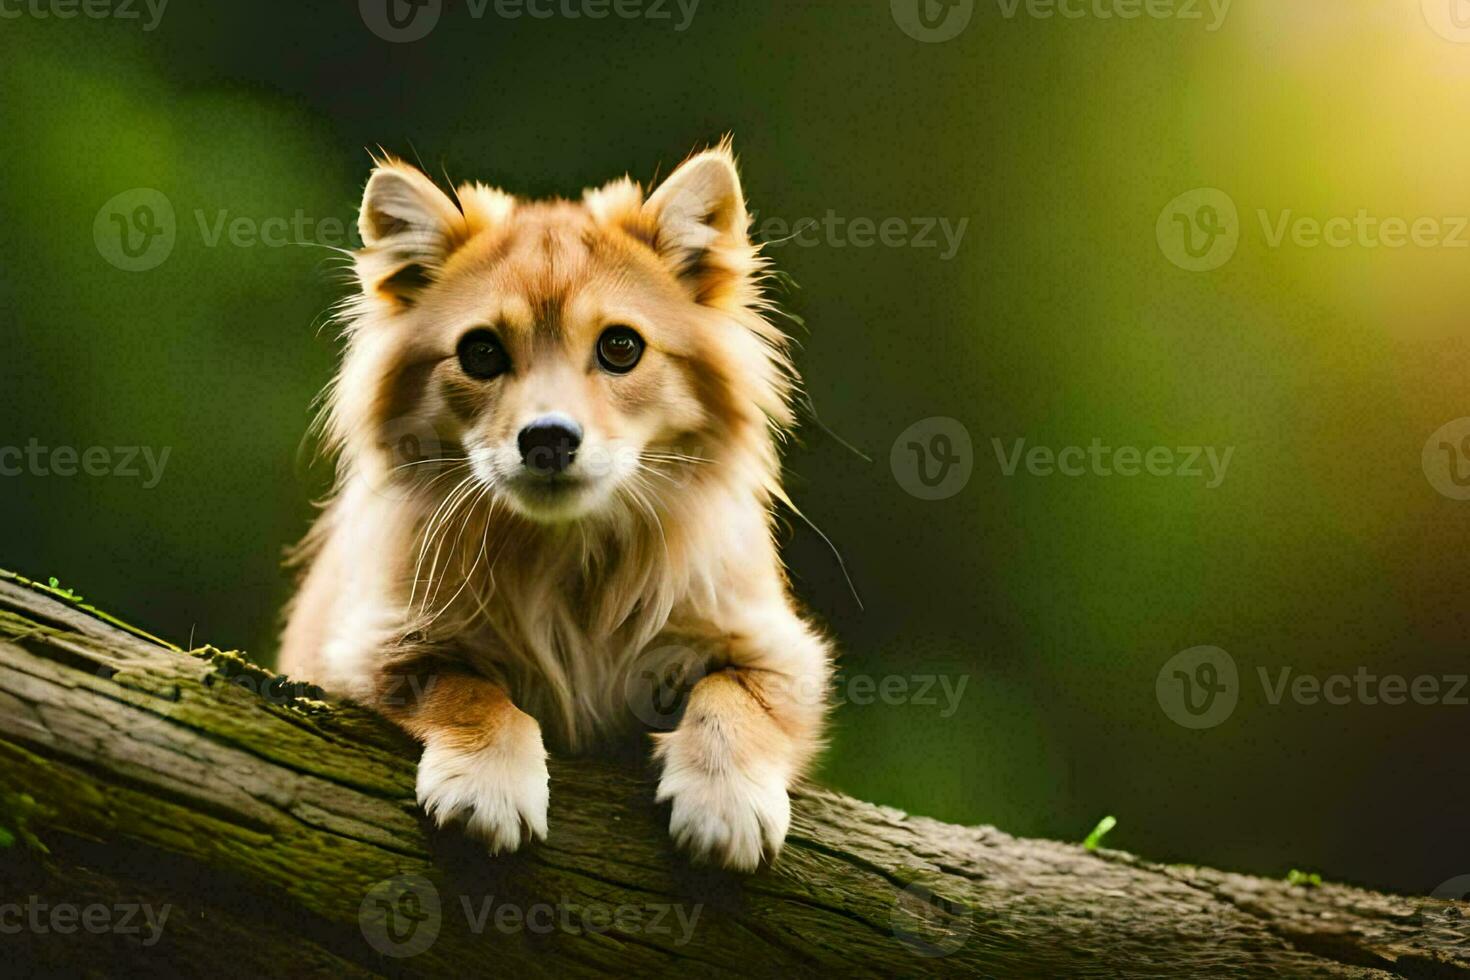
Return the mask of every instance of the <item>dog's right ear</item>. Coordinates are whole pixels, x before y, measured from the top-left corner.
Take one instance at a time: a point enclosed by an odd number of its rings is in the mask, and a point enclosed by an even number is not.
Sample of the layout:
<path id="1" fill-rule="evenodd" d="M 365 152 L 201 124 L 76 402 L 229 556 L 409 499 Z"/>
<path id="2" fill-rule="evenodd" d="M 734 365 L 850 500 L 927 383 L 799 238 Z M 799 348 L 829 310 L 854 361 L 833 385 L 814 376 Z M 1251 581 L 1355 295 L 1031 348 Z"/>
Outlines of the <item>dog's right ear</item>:
<path id="1" fill-rule="evenodd" d="M 435 280 L 450 255 L 469 238 L 469 226 L 456 203 L 419 170 L 399 160 L 387 159 L 379 162 L 367 182 L 359 218 L 359 231 L 365 247 L 356 254 L 356 272 L 365 295 L 397 307 L 412 306 L 420 292 Z"/>

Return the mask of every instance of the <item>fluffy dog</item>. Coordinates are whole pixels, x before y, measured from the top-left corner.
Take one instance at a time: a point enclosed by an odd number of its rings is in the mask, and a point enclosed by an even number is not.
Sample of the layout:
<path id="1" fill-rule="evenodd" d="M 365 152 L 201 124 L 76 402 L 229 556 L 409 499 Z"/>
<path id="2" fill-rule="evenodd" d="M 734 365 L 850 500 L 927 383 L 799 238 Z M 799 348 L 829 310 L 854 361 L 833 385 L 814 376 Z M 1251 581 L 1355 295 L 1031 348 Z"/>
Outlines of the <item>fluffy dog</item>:
<path id="1" fill-rule="evenodd" d="M 582 752 L 647 724 L 649 689 L 677 688 L 685 695 L 675 727 L 654 735 L 661 801 L 672 802 L 670 834 L 692 856 L 744 871 L 777 854 L 790 824 L 788 790 L 819 749 L 831 667 L 830 646 L 796 610 L 773 537 L 773 508 L 782 501 L 778 445 L 793 426 L 794 370 L 763 290 L 764 263 L 748 235 L 749 217 L 729 143 L 691 157 L 648 197 L 627 177 L 583 194 L 581 201 L 526 201 L 481 184 L 462 184 L 451 197 L 418 170 L 396 159 L 380 159 L 367 184 L 359 217 L 363 248 L 352 256 L 359 291 L 341 309 L 347 346 L 338 375 L 326 393 L 324 436 L 338 463 L 336 489 L 300 552 L 306 568 L 283 638 L 282 670 L 372 703 L 423 743 L 417 797 L 437 822 L 459 824 L 497 853 L 547 835 L 548 749 Z"/>

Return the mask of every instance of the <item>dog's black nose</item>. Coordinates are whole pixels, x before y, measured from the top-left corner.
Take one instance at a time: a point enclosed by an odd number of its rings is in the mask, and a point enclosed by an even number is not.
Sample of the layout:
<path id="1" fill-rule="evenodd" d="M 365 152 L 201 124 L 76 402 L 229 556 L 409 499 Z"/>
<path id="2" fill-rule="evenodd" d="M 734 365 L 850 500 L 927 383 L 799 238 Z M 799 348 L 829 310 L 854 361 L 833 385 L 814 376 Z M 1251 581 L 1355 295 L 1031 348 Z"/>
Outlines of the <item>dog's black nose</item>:
<path id="1" fill-rule="evenodd" d="M 565 416 L 555 415 L 538 418 L 520 431 L 518 438 L 518 444 L 524 465 L 537 476 L 549 476 L 563 472 L 569 468 L 582 439 L 582 431 L 575 421 Z"/>

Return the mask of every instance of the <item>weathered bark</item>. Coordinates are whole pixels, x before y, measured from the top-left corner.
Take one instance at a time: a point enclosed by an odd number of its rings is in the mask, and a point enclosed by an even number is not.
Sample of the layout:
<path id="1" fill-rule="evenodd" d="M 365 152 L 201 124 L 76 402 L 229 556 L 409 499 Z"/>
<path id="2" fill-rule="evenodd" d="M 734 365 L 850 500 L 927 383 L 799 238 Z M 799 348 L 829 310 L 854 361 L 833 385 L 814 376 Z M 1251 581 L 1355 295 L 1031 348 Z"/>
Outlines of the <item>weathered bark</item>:
<path id="1" fill-rule="evenodd" d="M 671 852 L 648 772 L 606 760 L 557 760 L 552 764 L 551 840 L 509 858 L 489 859 L 454 834 L 429 831 L 413 801 L 414 746 L 385 723 L 357 707 L 298 697 L 240 656 L 209 649 L 188 653 L 112 621 L 65 596 L 7 574 L 0 577 L 0 844 L 0 946 L 7 968 L 108 974 L 553 975 L 596 973 L 1127 975 L 1462 975 L 1470 972 L 1470 908 L 1454 902 L 1394 897 L 1330 884 L 1308 887 L 1207 870 L 1153 865 L 1123 853 L 1012 837 L 990 828 L 950 826 L 813 788 L 796 794 L 793 831 L 777 864 L 749 877 L 692 868 Z M 171 910 L 156 944 L 148 931 L 61 934 L 45 911 L 15 934 L 6 906 L 144 905 Z"/>

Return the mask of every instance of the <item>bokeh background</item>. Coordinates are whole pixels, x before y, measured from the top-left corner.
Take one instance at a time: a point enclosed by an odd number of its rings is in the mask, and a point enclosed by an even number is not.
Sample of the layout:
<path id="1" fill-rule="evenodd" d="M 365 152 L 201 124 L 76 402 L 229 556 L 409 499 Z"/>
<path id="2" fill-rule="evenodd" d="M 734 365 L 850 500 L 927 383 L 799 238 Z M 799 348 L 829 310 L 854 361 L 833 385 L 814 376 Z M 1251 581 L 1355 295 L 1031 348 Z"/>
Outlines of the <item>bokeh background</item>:
<path id="1" fill-rule="evenodd" d="M 907 677 L 907 695 L 841 707 L 822 778 L 845 791 L 945 819 L 1076 841 L 1107 813 L 1120 821 L 1107 842 L 1158 859 L 1280 875 L 1292 868 L 1417 893 L 1469 871 L 1467 705 L 1270 703 L 1256 673 L 1443 675 L 1466 672 L 1465 559 L 1470 506 L 1421 456 L 1433 432 L 1469 414 L 1470 35 L 1451 0 L 1354 3 L 1248 0 L 1186 16 L 1084 17 L 1042 17 L 999 0 L 927 8 L 940 27 L 923 29 L 913 0 L 702 1 L 689 21 L 671 4 L 671 18 L 510 19 L 450 2 L 426 38 L 385 41 L 351 3 L 204 4 L 173 0 L 156 20 L 5 14 L 0 32 L 0 444 L 170 449 L 163 478 L 0 476 L 1 565 L 61 583 L 162 635 L 274 657 L 279 610 L 291 591 L 281 551 L 303 533 L 331 473 L 301 449 L 314 395 L 330 377 L 338 347 L 323 315 L 343 290 L 330 223 L 352 225 L 372 146 L 418 157 L 435 174 L 487 180 L 528 195 L 569 195 L 626 171 L 645 181 L 726 132 L 734 133 L 752 206 L 763 219 L 907 219 L 906 243 L 863 246 L 820 228 L 769 253 L 799 286 L 785 301 L 802 320 L 800 361 L 818 416 L 788 460 L 792 495 L 841 554 L 863 604 L 856 602 L 832 549 L 792 518 L 785 546 L 799 593 L 839 638 L 847 678 Z M 1223 483 L 1198 478 L 1004 475 L 993 445 L 1087 446 L 1095 436 L 1108 445 L 1234 448 Z M 1207 643 L 1229 652 L 1240 669 L 1239 705 L 1224 723 L 1197 731 L 1172 722 L 1155 692 L 1158 673 L 1175 653 Z M 890 450 L 910 425 L 951 417 L 972 440 L 969 482 L 939 501 L 911 494 Z M 156 189 L 175 212 L 168 257 L 144 272 L 120 269 L 93 230 L 116 194 Z M 1218 268 L 1192 272 L 1165 206 L 1195 188 L 1217 188 L 1238 210 Z M 1338 246 L 1272 238 L 1278 222 L 1359 215 L 1435 222 L 1442 240 L 1391 247 L 1359 230 Z M 301 216 L 304 243 L 277 246 L 213 236 L 222 218 L 253 228 Z M 954 254 L 909 240 L 928 221 L 968 224 Z"/>

